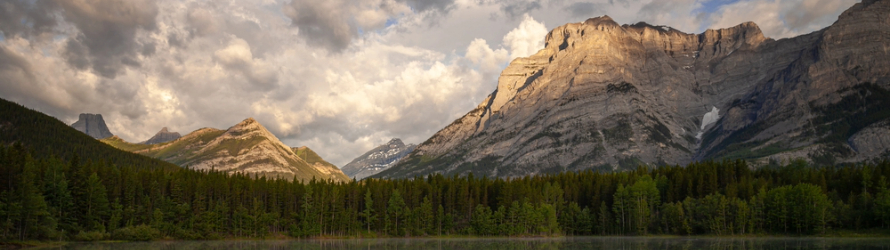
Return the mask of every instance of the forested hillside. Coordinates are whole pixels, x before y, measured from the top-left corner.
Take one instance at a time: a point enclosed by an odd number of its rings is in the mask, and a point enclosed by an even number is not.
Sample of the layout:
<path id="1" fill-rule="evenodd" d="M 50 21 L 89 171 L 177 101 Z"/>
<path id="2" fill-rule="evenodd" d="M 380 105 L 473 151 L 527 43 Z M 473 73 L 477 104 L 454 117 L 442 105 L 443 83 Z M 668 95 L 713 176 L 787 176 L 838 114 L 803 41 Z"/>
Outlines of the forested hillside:
<path id="1" fill-rule="evenodd" d="M 350 236 L 521 235 L 627 235 L 670 234 L 685 235 L 816 234 L 835 229 L 858 230 L 890 227 L 890 192 L 887 179 L 890 174 L 890 164 L 819 168 L 808 167 L 803 162 L 752 170 L 742 161 L 714 162 L 613 173 L 574 172 L 509 179 L 501 179 L 432 175 L 422 178 L 391 180 L 367 179 L 359 182 L 299 181 L 256 179 L 245 175 L 180 169 L 172 171 L 128 166 L 114 167 L 105 163 L 77 160 L 61 161 L 56 158 L 35 159 L 24 147 L 0 147 L 0 220 L 0 236 L 4 240 L 95 240 L 102 239 L 143 240 L 163 238 L 186 239 L 205 239 L 286 235 L 295 237 L 332 236 Z"/>
<path id="2" fill-rule="evenodd" d="M 55 156 L 64 159 L 70 159 L 77 154 L 83 161 L 103 162 L 120 166 L 128 166 L 144 168 L 165 168 L 170 169 L 179 168 L 176 165 L 148 157 L 120 150 L 99 141 L 69 126 L 55 118 L 4 99 L 0 99 L 0 144 L 8 146 L 17 142 L 34 151 L 34 158 L 46 158 L 50 156 Z"/>

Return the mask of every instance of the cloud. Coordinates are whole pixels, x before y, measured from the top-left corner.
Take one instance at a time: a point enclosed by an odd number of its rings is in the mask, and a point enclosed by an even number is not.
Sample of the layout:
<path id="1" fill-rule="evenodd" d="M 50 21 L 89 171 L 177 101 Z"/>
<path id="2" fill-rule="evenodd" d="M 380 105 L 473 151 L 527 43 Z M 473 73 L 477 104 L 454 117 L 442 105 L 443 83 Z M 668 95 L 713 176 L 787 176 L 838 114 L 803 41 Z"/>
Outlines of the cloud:
<path id="1" fill-rule="evenodd" d="M 238 38 L 232 38 L 227 47 L 216 51 L 213 55 L 215 60 L 231 71 L 240 73 L 245 79 L 247 83 L 245 91 L 267 91 L 275 88 L 277 84 L 277 77 L 272 66 L 267 64 L 259 59 L 255 59 L 251 52 L 250 46 L 245 40 Z"/>
<path id="2" fill-rule="evenodd" d="M 519 26 L 504 36 L 503 43 L 510 48 L 510 56 L 514 58 L 519 57 L 526 57 L 536 53 L 539 50 L 544 48 L 545 42 L 545 36 L 547 35 L 548 31 L 543 23 L 540 23 L 535 20 L 529 15 L 525 14 L 522 21 Z"/>
<path id="3" fill-rule="evenodd" d="M 654 1 L 647 3 L 642 6 L 637 14 L 637 19 L 651 24 L 662 25 L 666 25 L 685 32 L 697 32 L 702 22 L 702 17 L 700 17 L 698 12 L 702 7 L 702 0 L 674 0 L 672 1 Z"/>
<path id="4" fill-rule="evenodd" d="M 606 4 L 601 3 L 585 2 L 576 2 L 571 4 L 570 4 L 563 8 L 563 10 L 570 13 L 571 17 L 578 18 L 586 18 L 590 17 Z"/>
<path id="5" fill-rule="evenodd" d="M 217 26 L 214 15 L 209 10 L 202 8 L 194 8 L 189 11 L 187 18 L 188 23 L 192 28 L 194 34 L 201 36 L 216 33 L 217 29 Z"/>
<path id="6" fill-rule="evenodd" d="M 472 62 L 479 65 L 483 70 L 494 71 L 500 68 L 502 63 L 508 58 L 508 52 L 502 48 L 495 50 L 491 49 L 485 40 L 481 39 L 475 39 L 469 44 L 465 57 Z"/>
<path id="7" fill-rule="evenodd" d="M 22 0 L 9 0 L 0 3 L 0 32 L 2 32 L 4 37 L 12 37 L 16 36 L 33 37 L 51 32 L 57 24 L 56 19 L 51 15 L 55 9 L 55 4 L 50 1 L 37 1 L 37 2 Z"/>
<path id="8" fill-rule="evenodd" d="M 124 66 L 139 67 L 138 51 L 142 50 L 142 45 L 135 40 L 137 31 L 141 29 L 151 30 L 155 28 L 155 17 L 158 11 L 154 1 L 150 0 L 98 0 L 68 1 L 60 0 L 56 2 L 62 9 L 62 15 L 66 21 L 72 23 L 80 33 L 68 42 L 67 48 L 70 52 L 65 54 L 71 64 L 77 68 L 81 69 L 89 65 L 94 71 L 107 78 L 113 78 L 122 70 Z"/>
<path id="9" fill-rule="evenodd" d="M 786 1 L 768 0 L 743 0 L 720 7 L 716 12 L 709 15 L 709 21 L 712 27 L 721 28 L 734 26 L 747 21 L 753 21 L 760 27 L 766 36 L 773 38 L 786 38 L 808 33 L 825 27 L 837 20 L 838 15 L 858 1 L 854 0 L 790 0 Z"/>
<path id="10" fill-rule="evenodd" d="M 514 19 L 519 16 L 541 8 L 542 8 L 541 1 L 537 0 L 528 1 L 524 0 L 513 0 L 511 1 L 505 1 L 501 2 L 501 11 L 509 18 Z"/>
<path id="11" fill-rule="evenodd" d="M 446 12 L 450 10 L 453 1 L 414 1 L 372 0 L 361 1 L 353 0 L 333 0 L 325 1 L 303 0 L 293 0 L 283 7 L 283 12 L 300 31 L 300 36 L 304 38 L 308 44 L 335 52 L 340 52 L 349 46 L 350 42 L 361 32 L 372 32 L 383 28 L 388 20 L 413 12 Z"/>
<path id="12" fill-rule="evenodd" d="M 543 47 L 545 33 L 559 24 L 582 21 L 592 16 L 607 14 L 620 23 L 645 22 L 683 26 L 684 31 L 691 32 L 726 24 L 736 25 L 759 11 L 775 15 L 775 31 L 790 33 L 827 26 L 845 6 L 829 2 L 794 1 L 790 3 L 761 0 L 743 1 L 714 9 L 715 13 L 703 13 L 697 1 L 681 0 L 670 1 L 546 0 L 515 1 L 341 0 L 321 1 L 287 0 L 180 1 L 176 0 L 107 0 L 49 1 L 13 0 L 0 2 L 0 96 L 72 123 L 79 113 L 102 113 L 112 132 L 129 141 L 143 141 L 165 126 L 184 134 L 206 126 L 223 129 L 253 116 L 289 146 L 309 146 L 329 161 L 340 165 L 396 136 L 409 143 L 419 143 L 479 104 L 496 86 L 499 73 L 512 58 L 531 55 Z M 509 18 L 491 18 L 492 13 Z M 799 9 L 786 6 L 801 3 Z"/>

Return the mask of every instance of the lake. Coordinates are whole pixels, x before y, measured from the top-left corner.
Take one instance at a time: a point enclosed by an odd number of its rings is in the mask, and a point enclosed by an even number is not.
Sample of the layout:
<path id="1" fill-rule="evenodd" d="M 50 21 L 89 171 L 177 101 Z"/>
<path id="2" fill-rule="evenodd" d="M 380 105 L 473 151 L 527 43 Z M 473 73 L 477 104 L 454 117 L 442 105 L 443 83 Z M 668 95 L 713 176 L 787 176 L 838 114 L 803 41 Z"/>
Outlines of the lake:
<path id="1" fill-rule="evenodd" d="M 567 237 L 565 238 L 503 238 L 487 239 L 483 238 L 463 239 L 344 239 L 322 240 L 269 240 L 247 241 L 193 241 L 102 243 L 77 243 L 49 249 L 105 250 L 128 249 L 143 250 L 208 249 L 243 249 L 247 250 L 276 249 L 355 249 L 406 250 L 419 249 L 466 250 L 474 249 L 487 250 L 505 250 L 509 249 L 530 250 L 616 249 L 625 250 L 704 249 L 737 250 L 753 249 L 762 250 L 811 249 L 879 250 L 890 250 L 890 238 L 696 238 L 674 237 Z"/>

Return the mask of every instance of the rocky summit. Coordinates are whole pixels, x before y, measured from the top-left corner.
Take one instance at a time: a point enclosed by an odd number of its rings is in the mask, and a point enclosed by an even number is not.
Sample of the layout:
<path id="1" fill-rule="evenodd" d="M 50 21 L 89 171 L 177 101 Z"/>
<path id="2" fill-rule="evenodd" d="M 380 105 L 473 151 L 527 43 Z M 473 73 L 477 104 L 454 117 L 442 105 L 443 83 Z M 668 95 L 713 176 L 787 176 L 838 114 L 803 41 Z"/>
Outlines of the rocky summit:
<path id="1" fill-rule="evenodd" d="M 75 123 L 71 124 L 71 127 L 88 135 L 94 138 L 98 139 L 107 138 L 113 136 L 113 135 L 109 130 L 101 114 L 95 114 L 81 113 L 78 119 Z"/>
<path id="2" fill-rule="evenodd" d="M 169 131 L 167 127 L 163 127 L 159 132 L 149 139 L 143 142 L 140 143 L 143 144 L 156 144 L 171 141 L 179 138 L 182 136 L 177 132 L 169 132 Z"/>
<path id="3" fill-rule="evenodd" d="M 378 173 L 391 167 L 404 157 L 413 151 L 417 145 L 413 144 L 406 145 L 399 138 L 394 138 L 387 143 L 379 146 L 371 150 L 356 158 L 342 168 L 343 172 L 348 176 L 359 180 Z"/>
<path id="4" fill-rule="evenodd" d="M 745 159 L 755 165 L 801 157 L 814 163 L 828 165 L 890 157 L 890 1 L 885 0 L 858 3 L 840 15 L 837 21 L 825 29 L 792 38 L 776 40 L 765 37 L 756 24 L 750 22 L 724 29 L 708 30 L 700 34 L 685 33 L 669 27 L 646 24 L 620 25 L 605 16 L 557 27 L 546 35 L 546 47 L 530 57 L 514 59 L 501 74 L 495 91 L 473 110 L 438 132 L 419 146 L 405 159 L 375 177 L 394 178 L 432 173 L 513 176 L 582 169 L 619 170 L 644 165 L 682 164 L 711 159 Z"/>
<path id="5" fill-rule="evenodd" d="M 243 173 L 252 176 L 286 179 L 290 180 L 295 178 L 300 181 L 307 181 L 313 179 L 323 179 L 337 181 L 349 181 L 348 177 L 335 167 L 311 164 L 297 155 L 295 151 L 283 143 L 256 120 L 249 118 L 225 130 L 210 128 L 202 128 L 172 141 L 152 145 L 128 143 L 117 137 L 106 138 L 101 141 L 123 150 L 137 153 L 164 160 L 185 167 L 198 170 L 212 170 L 233 173 Z"/>

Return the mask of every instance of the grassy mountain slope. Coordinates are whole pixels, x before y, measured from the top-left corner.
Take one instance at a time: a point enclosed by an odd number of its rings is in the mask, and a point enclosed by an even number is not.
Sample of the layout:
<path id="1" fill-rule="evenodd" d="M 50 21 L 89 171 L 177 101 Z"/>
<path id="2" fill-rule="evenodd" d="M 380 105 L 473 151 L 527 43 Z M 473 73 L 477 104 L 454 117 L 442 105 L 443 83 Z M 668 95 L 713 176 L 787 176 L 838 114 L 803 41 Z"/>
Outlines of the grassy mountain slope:
<path id="1" fill-rule="evenodd" d="M 282 143 L 264 127 L 253 119 L 247 119 L 226 130 L 210 128 L 202 128 L 172 141 L 151 145 L 129 143 L 117 137 L 106 138 L 102 141 L 117 148 L 160 159 L 182 166 L 186 166 L 194 169 L 215 170 L 226 172 L 239 172 L 273 178 L 308 180 L 313 178 L 320 179 L 330 179 L 338 181 L 346 181 L 350 179 L 334 165 L 326 162 L 311 150 L 303 152 L 308 160 L 298 156 L 296 151 Z"/>
<path id="2" fill-rule="evenodd" d="M 69 159 L 75 155 L 79 156 L 81 161 L 98 161 L 102 160 L 119 166 L 123 165 L 150 168 L 168 168 L 173 169 L 178 167 L 173 164 L 141 155 L 128 152 L 105 144 L 71 127 L 55 118 L 4 99 L 0 99 L 0 144 L 9 145 L 17 142 L 34 151 L 34 156 L 43 157 L 53 155 L 65 159 Z"/>

